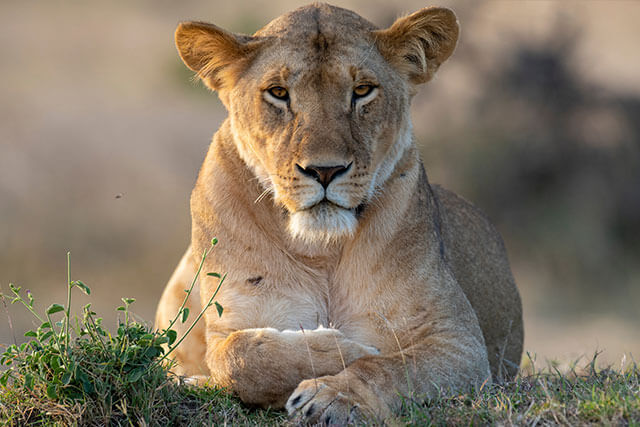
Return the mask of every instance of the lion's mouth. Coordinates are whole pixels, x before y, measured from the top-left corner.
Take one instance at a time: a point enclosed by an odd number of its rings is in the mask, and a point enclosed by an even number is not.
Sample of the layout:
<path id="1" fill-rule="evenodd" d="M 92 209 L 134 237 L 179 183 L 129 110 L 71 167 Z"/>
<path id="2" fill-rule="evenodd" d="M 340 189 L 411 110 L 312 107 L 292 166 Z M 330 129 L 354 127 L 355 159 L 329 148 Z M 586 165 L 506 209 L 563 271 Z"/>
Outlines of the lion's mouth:
<path id="1" fill-rule="evenodd" d="M 324 198 L 317 203 L 303 210 L 311 210 L 324 207 L 332 206 L 337 208 L 346 210 L 350 210 L 349 208 L 342 206 L 341 205 L 330 200 L 325 196 Z"/>
<path id="2" fill-rule="evenodd" d="M 353 236 L 357 228 L 359 217 L 365 209 L 365 205 L 361 204 L 354 208 L 346 208 L 324 197 L 321 201 L 307 208 L 293 212 L 290 214 L 288 227 L 293 236 L 301 239 L 307 242 L 321 242 L 328 243 L 343 238 Z"/>
<path id="3" fill-rule="evenodd" d="M 310 211 L 316 209 L 325 209 L 329 207 L 333 207 L 354 213 L 355 217 L 359 219 L 362 215 L 366 207 L 366 203 L 363 202 L 354 208 L 349 208 L 341 205 L 330 200 L 325 196 L 321 201 L 313 205 L 302 210 L 303 211 Z"/>

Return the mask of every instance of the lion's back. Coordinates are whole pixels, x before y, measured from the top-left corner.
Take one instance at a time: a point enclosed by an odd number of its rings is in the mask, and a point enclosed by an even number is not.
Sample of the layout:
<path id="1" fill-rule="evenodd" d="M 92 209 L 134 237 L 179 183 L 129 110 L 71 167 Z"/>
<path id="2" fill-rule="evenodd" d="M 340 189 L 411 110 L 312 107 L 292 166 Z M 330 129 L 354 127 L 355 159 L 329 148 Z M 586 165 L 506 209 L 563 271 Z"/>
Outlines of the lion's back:
<path id="1" fill-rule="evenodd" d="M 475 311 L 485 338 L 491 368 L 494 379 L 505 378 L 505 370 L 508 377 L 514 376 L 520 363 L 524 335 L 523 328 L 521 300 L 511 272 L 505 247 L 501 237 L 485 215 L 480 210 L 458 195 L 439 186 L 432 186 L 438 201 L 442 225 L 442 235 L 444 242 L 446 257 L 454 275 Z"/>

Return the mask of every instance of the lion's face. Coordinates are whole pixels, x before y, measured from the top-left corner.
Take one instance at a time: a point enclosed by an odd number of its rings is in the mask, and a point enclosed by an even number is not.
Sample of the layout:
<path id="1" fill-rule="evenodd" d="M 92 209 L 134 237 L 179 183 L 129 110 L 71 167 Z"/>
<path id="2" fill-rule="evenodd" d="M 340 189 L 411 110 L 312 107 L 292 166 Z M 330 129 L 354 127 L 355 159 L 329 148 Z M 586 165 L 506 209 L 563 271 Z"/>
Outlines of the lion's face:
<path id="1" fill-rule="evenodd" d="M 284 207 L 289 215 L 289 229 L 293 236 L 309 241 L 332 241 L 354 233 L 358 225 L 358 218 L 391 174 L 401 156 L 411 143 L 409 105 L 414 85 L 429 79 L 437 67 L 452 51 L 457 37 L 457 23 L 442 9 L 426 9 L 404 19 L 413 21 L 400 24 L 398 20 L 389 30 L 377 31 L 373 25 L 352 12 L 326 5 L 304 7 L 277 19 L 251 37 L 233 35 L 207 24 L 182 24 L 175 35 L 182 58 L 211 87 L 218 90 L 229 111 L 232 129 L 240 155 L 253 170 L 267 193 L 272 193 L 275 203 Z"/>
<path id="2" fill-rule="evenodd" d="M 272 191 L 275 202 L 285 207 L 290 216 L 289 228 L 293 235 L 309 240 L 330 239 L 354 233 L 357 225 L 358 216 L 387 177 L 383 164 L 393 147 L 397 153 L 408 145 L 410 138 L 408 115 L 409 98 L 406 84 L 377 51 L 371 49 L 371 40 L 367 39 L 368 32 L 345 34 L 330 26 L 319 31 L 315 25 L 310 28 L 289 30 L 281 34 L 273 44 L 262 49 L 249 68 L 241 75 L 231 91 L 228 102 L 232 125 L 242 157 L 252 166 L 267 190 Z"/>

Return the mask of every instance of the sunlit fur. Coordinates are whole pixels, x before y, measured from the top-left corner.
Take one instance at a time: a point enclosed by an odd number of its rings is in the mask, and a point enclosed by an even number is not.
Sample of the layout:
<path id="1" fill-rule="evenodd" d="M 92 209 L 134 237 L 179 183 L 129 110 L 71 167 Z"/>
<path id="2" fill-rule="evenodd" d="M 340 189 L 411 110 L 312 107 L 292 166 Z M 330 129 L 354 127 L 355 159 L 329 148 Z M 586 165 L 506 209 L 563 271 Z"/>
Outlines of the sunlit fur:
<path id="1" fill-rule="evenodd" d="M 347 210 L 328 203 L 322 203 L 312 208 L 292 213 L 290 217 L 288 229 L 294 238 L 302 240 L 310 244 L 320 242 L 328 244 L 343 238 L 351 237 L 355 233 L 357 222 L 355 213 L 351 210 Z"/>
<path id="2" fill-rule="evenodd" d="M 210 308 L 174 354 L 182 375 L 207 375 L 210 383 L 225 388 L 248 404 L 285 409 L 303 424 L 348 424 L 358 413 L 381 425 L 406 403 L 475 388 L 515 375 L 522 354 L 523 332 L 521 305 L 502 240 L 487 218 L 467 201 L 439 187 L 430 185 L 411 133 L 410 104 L 419 84 L 428 81 L 454 50 L 459 30 L 454 12 L 443 8 L 425 8 L 397 20 L 391 27 L 381 30 L 351 11 L 316 2 L 279 17 L 251 36 L 234 34 L 207 23 L 183 22 L 176 31 L 176 45 L 184 62 L 218 95 L 230 114 L 214 135 L 191 196 L 192 242 L 164 291 L 157 313 L 156 326 L 165 329 L 180 306 L 202 256 L 215 235 L 220 242 L 205 261 L 202 272 L 228 273 L 222 287 L 216 277 L 202 274 L 198 280 L 199 293 L 185 304 L 195 314 L 213 297 L 224 309 L 222 316 Z M 361 98 L 353 91 L 362 85 L 374 88 Z M 275 86 L 286 90 L 279 99 L 268 92 Z M 173 324 L 181 337 L 189 325 Z M 319 172 L 341 171 L 330 180 Z"/>

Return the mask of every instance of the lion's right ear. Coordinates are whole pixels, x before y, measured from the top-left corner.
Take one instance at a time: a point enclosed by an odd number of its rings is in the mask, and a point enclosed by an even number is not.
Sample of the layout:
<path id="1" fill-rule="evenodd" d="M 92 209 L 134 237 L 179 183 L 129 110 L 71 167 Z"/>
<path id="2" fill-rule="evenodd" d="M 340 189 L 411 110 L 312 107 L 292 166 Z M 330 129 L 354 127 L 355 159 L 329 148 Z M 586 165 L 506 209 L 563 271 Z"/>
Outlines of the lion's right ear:
<path id="1" fill-rule="evenodd" d="M 184 63 L 200 77 L 207 86 L 214 90 L 219 90 L 225 87 L 235 84 L 236 77 L 243 67 L 247 65 L 260 43 L 255 37 L 233 34 L 211 24 L 200 22 L 181 22 L 176 30 L 175 39 L 177 49 Z"/>
<path id="2" fill-rule="evenodd" d="M 409 81 L 415 84 L 425 83 L 431 79 L 439 67 L 453 52 L 457 42 L 459 31 L 456 15 L 450 9 L 435 7 L 429 7 L 420 10 L 410 15 L 397 19 L 389 29 L 375 31 L 374 35 L 377 46 L 384 57 L 400 71 L 408 77 Z"/>

